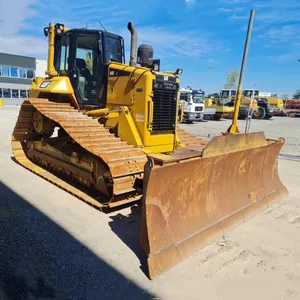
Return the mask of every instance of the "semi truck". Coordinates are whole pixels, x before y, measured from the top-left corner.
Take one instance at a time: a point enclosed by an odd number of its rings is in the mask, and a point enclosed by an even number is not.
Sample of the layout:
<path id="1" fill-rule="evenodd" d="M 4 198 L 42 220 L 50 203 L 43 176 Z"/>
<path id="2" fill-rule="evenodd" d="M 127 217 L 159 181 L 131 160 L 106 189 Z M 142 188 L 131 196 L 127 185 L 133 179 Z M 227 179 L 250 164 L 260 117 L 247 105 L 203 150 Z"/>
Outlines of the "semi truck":
<path id="1" fill-rule="evenodd" d="M 201 89 L 197 90 L 193 90 L 190 86 L 186 88 L 180 88 L 179 91 L 179 97 L 180 101 L 183 103 L 183 121 L 186 123 L 192 123 L 195 121 L 201 121 L 207 118 L 211 115 L 215 115 L 215 109 L 213 108 L 209 108 L 205 107 L 205 102 L 204 100 L 205 96 L 205 92 Z M 180 107 L 179 110 L 181 109 Z"/>

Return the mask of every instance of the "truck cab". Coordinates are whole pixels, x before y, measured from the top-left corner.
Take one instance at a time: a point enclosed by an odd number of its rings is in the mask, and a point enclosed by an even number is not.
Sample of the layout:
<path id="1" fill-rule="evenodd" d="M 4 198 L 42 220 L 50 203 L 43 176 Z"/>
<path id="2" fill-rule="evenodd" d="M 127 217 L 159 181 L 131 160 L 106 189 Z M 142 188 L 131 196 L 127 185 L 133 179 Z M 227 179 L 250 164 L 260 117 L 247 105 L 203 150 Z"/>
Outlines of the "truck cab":
<path id="1" fill-rule="evenodd" d="M 242 95 L 244 96 L 242 97 L 250 98 L 254 98 L 260 96 L 260 91 L 255 89 L 244 89 Z"/>
<path id="2" fill-rule="evenodd" d="M 188 87 L 189 88 L 180 88 L 179 91 L 179 98 L 182 103 L 183 101 L 184 107 L 183 120 L 187 123 L 191 123 L 194 121 L 199 121 L 203 120 L 205 106 L 204 105 L 204 95 L 205 95 L 204 91 L 200 90 L 192 90 L 192 89 Z"/>
<path id="3" fill-rule="evenodd" d="M 229 104 L 227 103 L 233 102 L 234 98 L 235 99 L 237 92 L 237 90 L 235 89 L 222 89 L 220 92 L 220 102 L 224 105 Z"/>

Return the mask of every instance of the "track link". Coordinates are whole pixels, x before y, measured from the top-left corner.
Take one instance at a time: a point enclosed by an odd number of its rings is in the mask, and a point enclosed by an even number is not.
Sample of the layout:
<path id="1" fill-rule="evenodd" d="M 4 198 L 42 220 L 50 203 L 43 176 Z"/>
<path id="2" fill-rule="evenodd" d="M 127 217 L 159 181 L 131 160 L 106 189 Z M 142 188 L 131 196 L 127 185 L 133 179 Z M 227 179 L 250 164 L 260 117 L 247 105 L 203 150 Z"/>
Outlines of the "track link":
<path id="1" fill-rule="evenodd" d="M 67 103 L 55 103 L 45 99 L 26 99 L 22 105 L 20 110 L 18 119 L 12 135 L 12 145 L 13 153 L 17 162 L 29 170 L 85 201 L 100 208 L 104 206 L 112 207 L 120 205 L 140 199 L 141 195 L 136 190 L 134 186 L 135 180 L 143 178 L 144 166 L 147 160 L 146 156 L 140 149 L 136 148 L 117 138 L 95 119 L 88 116 L 77 110 Z M 107 205 L 103 205 L 88 194 L 67 183 L 54 175 L 28 158 L 26 154 L 27 146 L 32 128 L 33 111 L 36 109 L 47 118 L 50 119 L 60 126 L 74 141 L 91 154 L 102 160 L 109 168 L 111 175 L 111 183 L 113 187 L 113 198 Z"/>
<path id="2" fill-rule="evenodd" d="M 118 138 L 95 119 L 86 115 L 74 108 L 69 103 L 58 103 L 39 98 L 32 98 L 24 101 L 21 107 L 19 114 L 12 136 L 12 148 L 15 159 L 18 163 L 27 169 L 73 195 L 97 208 L 114 207 L 141 199 L 141 193 L 137 191 L 134 185 L 137 178 L 143 180 L 144 166 L 147 161 L 147 157 L 141 149 L 135 148 Z M 60 127 L 78 144 L 89 153 L 97 157 L 108 166 L 111 176 L 111 184 L 113 188 L 113 198 L 107 203 L 103 204 L 100 199 L 99 195 L 92 194 L 81 186 L 77 188 L 77 184 L 70 183 L 60 178 L 34 160 L 30 159 L 27 154 L 30 135 L 33 129 L 33 115 L 35 110 L 39 111 L 45 117 L 53 121 Z M 207 142 L 195 136 L 178 127 L 177 133 L 182 143 L 186 145 L 205 145 Z"/>
<path id="3" fill-rule="evenodd" d="M 177 134 L 181 142 L 182 143 L 187 146 L 201 145 L 204 146 L 209 142 L 192 134 L 187 132 L 183 129 L 178 126 L 177 127 Z"/>

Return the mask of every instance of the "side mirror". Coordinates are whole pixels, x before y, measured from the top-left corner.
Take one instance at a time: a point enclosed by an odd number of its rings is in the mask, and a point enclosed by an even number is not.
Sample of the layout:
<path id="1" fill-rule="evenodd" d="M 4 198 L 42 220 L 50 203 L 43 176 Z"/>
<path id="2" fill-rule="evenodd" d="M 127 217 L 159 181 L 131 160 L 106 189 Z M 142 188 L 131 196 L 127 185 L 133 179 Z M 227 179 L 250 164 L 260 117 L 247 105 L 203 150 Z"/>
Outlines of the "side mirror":
<path id="1" fill-rule="evenodd" d="M 45 27 L 44 29 L 44 33 L 45 37 L 47 37 L 49 33 L 49 27 Z"/>

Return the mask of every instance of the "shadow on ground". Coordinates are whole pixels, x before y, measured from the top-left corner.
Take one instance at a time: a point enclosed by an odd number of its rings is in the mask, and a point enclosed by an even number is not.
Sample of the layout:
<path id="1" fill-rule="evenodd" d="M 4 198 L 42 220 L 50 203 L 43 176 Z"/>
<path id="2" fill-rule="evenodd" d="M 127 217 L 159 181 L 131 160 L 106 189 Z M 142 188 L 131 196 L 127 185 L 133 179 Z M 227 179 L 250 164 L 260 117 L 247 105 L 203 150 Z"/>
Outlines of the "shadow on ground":
<path id="1" fill-rule="evenodd" d="M 124 215 L 120 213 L 114 216 L 110 216 L 111 222 L 108 223 L 114 233 L 133 251 L 140 261 L 141 265 L 140 269 L 147 277 L 149 280 L 149 276 L 147 262 L 147 258 L 145 253 L 141 246 L 140 241 L 141 216 L 141 205 L 135 205 L 131 207 L 131 211 L 129 215 Z"/>
<path id="2" fill-rule="evenodd" d="M 0 182 L 0 296 L 0 300 L 51 299 L 57 299 L 61 300 L 68 299 L 155 299 L 155 297 L 139 287 L 119 273 L 58 225 L 6 186 Z"/>

